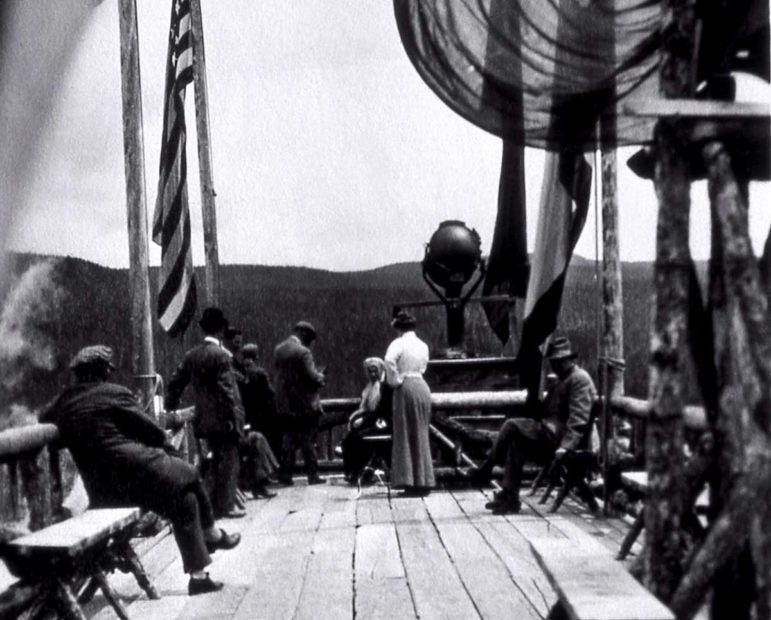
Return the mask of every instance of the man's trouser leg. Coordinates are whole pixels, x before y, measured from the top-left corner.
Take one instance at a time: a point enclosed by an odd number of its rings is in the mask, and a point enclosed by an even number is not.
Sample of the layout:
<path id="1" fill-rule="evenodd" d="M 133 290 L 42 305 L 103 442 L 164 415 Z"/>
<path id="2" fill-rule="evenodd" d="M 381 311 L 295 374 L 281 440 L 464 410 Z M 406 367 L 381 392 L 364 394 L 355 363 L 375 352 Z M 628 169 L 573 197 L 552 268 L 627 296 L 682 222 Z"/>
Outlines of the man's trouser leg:
<path id="1" fill-rule="evenodd" d="M 268 476 L 274 473 L 279 465 L 266 438 L 260 432 L 250 432 L 246 441 L 241 446 L 241 483 L 245 489 L 251 489 L 256 485 L 264 483 Z"/>
<path id="2" fill-rule="evenodd" d="M 318 474 L 318 466 L 316 450 L 316 443 L 318 432 L 316 423 L 304 429 L 301 435 L 301 449 L 303 457 L 306 475 L 310 479 L 315 478 Z"/>
<path id="3" fill-rule="evenodd" d="M 504 421 L 500 428 L 486 459 L 479 467 L 479 475 L 488 479 L 492 474 L 495 465 L 504 465 L 508 448 L 512 435 L 515 431 L 515 424 L 517 420 L 512 419 Z"/>
<path id="4" fill-rule="evenodd" d="M 211 499 L 215 515 L 220 517 L 234 509 L 239 469 L 238 437 L 234 435 L 216 435 L 209 437 L 209 445 L 213 455 L 212 467 L 213 471 L 213 491 Z"/>
<path id="5" fill-rule="evenodd" d="M 293 430 L 291 431 L 284 431 L 282 439 L 282 448 L 281 453 L 279 475 L 282 480 L 287 480 L 291 479 L 295 467 L 297 444 L 297 432 Z"/>
<path id="6" fill-rule="evenodd" d="M 201 570 L 211 562 L 204 538 L 204 531 L 215 525 L 211 504 L 202 484 L 198 482 L 179 494 L 170 511 L 165 511 L 165 516 L 171 520 L 174 535 L 181 555 L 185 572 Z"/>
<path id="7" fill-rule="evenodd" d="M 505 455 L 504 472 L 501 484 L 506 493 L 517 498 L 520 490 L 523 468 L 526 460 L 541 461 L 550 458 L 556 447 L 554 439 L 551 433 L 541 422 L 530 419 L 515 419 L 507 422 L 511 422 L 507 431 L 506 444 L 501 444 L 501 450 L 505 449 Z"/>
<path id="8" fill-rule="evenodd" d="M 519 423 L 524 420 L 518 419 L 509 419 L 503 423 L 497 435 L 490 454 L 490 458 L 494 464 L 504 465 L 509 446 L 512 442 L 512 438 L 518 434 Z"/>

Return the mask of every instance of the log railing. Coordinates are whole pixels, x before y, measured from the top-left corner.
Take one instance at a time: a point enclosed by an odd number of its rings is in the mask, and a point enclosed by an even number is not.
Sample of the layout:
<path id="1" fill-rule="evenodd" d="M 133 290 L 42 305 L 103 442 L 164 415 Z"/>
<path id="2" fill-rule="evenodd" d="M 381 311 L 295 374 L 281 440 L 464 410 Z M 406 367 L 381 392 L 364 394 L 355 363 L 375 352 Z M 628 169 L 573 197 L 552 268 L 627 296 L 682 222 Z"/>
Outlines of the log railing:
<path id="1" fill-rule="evenodd" d="M 0 474 L 2 505 L 11 509 L 1 516 L 6 520 L 18 520 L 21 516 L 25 485 L 39 486 L 33 478 L 42 474 L 48 482 L 33 499 L 26 499 L 30 513 L 35 515 L 35 524 L 43 525 L 50 516 L 50 506 L 56 506 L 61 498 L 51 498 L 49 488 L 61 494 L 61 475 L 57 450 L 49 450 L 47 446 L 58 439 L 58 431 L 51 424 L 37 424 L 0 432 L 0 466 L 4 467 Z M 525 392 L 513 391 L 432 393 L 432 403 L 434 410 L 450 413 L 455 421 L 466 423 L 500 423 L 506 418 L 525 415 Z M 359 398 L 334 398 L 321 401 L 326 414 L 339 419 L 326 430 L 326 439 L 322 441 L 322 456 L 333 462 L 335 439 L 344 429 L 338 428 L 359 405 Z M 648 401 L 627 396 L 611 398 L 610 405 L 612 413 L 629 419 L 646 420 L 650 414 L 650 405 Z M 703 431 L 708 427 L 703 407 L 685 406 L 685 427 L 694 431 Z M 177 412 L 169 412 L 163 419 L 164 425 L 175 429 L 190 420 L 191 408 Z M 187 438 L 180 447 L 187 458 L 192 458 L 192 451 Z M 463 413 L 472 410 L 478 413 Z"/>
<path id="2" fill-rule="evenodd" d="M 59 450 L 55 448 L 58 435 L 55 426 L 48 424 L 36 424 L 0 432 L 0 503 L 1 507 L 0 522 L 24 523 L 31 530 L 45 526 L 54 519 L 62 502 L 63 484 Z M 505 418 L 525 415 L 525 393 L 521 391 L 432 393 L 433 410 L 449 413 L 452 420 L 475 426 L 480 423 L 494 426 L 501 423 Z M 335 398 L 322 401 L 326 415 L 331 415 L 337 423 L 328 427 L 321 438 L 320 455 L 329 467 L 337 463 L 334 449 L 344 433 L 347 417 L 359 404 L 359 398 Z M 612 413 L 626 418 L 645 421 L 650 416 L 650 402 L 626 396 L 611 398 L 610 407 Z M 686 429 L 699 432 L 707 429 L 706 415 L 702 407 L 688 405 L 683 413 Z M 174 428 L 189 421 L 192 411 L 188 409 L 177 413 L 171 412 L 161 421 L 167 426 Z M 195 452 L 189 441 L 189 430 L 185 427 L 182 431 L 180 448 L 186 458 L 192 460 Z"/>
<path id="3" fill-rule="evenodd" d="M 2 500 L 3 511 L 0 516 L 4 522 L 14 522 L 17 526 L 24 521 L 23 526 L 33 530 L 38 529 L 52 522 L 55 512 L 61 504 L 62 494 L 62 483 L 60 459 L 58 449 L 49 449 L 58 438 L 58 432 L 55 426 L 48 424 L 37 424 L 29 426 L 10 429 L 0 432 L 0 496 Z"/>
<path id="4" fill-rule="evenodd" d="M 452 419 L 459 422 L 495 424 L 501 422 L 506 418 L 524 414 L 526 392 L 521 390 L 511 391 L 444 392 L 431 393 L 433 410 L 452 413 Z M 329 398 L 321 401 L 324 412 L 319 450 L 323 463 L 330 467 L 338 462 L 333 450 L 342 438 L 349 414 L 356 410 L 360 402 L 360 398 Z M 480 413 L 465 415 L 461 412 L 473 410 Z"/>
<path id="5" fill-rule="evenodd" d="M 473 425 L 481 424 L 494 425 L 502 423 L 507 417 L 526 417 L 528 414 L 525 408 L 526 392 L 519 390 L 514 391 L 446 392 L 432 393 L 432 405 L 434 410 L 449 413 L 453 421 Z M 610 412 L 614 415 L 644 423 L 650 416 L 650 403 L 646 400 L 625 396 L 617 396 L 610 399 Z M 358 408 L 359 398 L 337 398 L 321 400 L 326 415 L 336 419 L 337 424 L 343 424 L 348 418 L 339 414 L 348 414 Z M 704 408 L 700 406 L 691 405 L 684 407 L 684 424 L 688 431 L 701 432 L 707 430 L 707 421 Z M 334 425 L 330 425 L 322 438 L 322 453 L 330 462 L 334 460 L 333 448 L 343 432 Z"/>

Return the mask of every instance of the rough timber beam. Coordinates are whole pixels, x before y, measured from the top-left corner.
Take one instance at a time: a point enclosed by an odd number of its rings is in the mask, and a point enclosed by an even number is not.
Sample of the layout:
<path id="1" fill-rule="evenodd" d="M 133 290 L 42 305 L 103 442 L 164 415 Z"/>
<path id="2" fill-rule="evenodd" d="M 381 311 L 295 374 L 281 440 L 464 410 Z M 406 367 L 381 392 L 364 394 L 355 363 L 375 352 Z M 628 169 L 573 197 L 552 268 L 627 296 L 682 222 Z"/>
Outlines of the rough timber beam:
<path id="1" fill-rule="evenodd" d="M 629 100 L 622 105 L 623 113 L 630 116 L 649 117 L 677 117 L 700 118 L 728 118 L 771 119 L 771 103 L 767 104 L 743 102 L 729 102 L 709 100 L 681 99 L 653 99 L 649 100 Z"/>

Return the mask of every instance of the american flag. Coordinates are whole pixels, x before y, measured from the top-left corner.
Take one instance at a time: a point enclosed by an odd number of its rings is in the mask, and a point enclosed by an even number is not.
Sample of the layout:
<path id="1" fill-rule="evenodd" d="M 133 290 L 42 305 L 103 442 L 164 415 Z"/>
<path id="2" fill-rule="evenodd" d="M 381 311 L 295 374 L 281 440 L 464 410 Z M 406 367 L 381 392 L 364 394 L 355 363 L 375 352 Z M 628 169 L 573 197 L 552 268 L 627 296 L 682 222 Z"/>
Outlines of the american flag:
<path id="1" fill-rule="evenodd" d="M 163 135 L 162 139 L 159 182 L 153 222 L 153 240 L 163 248 L 158 300 L 158 319 L 164 330 L 172 337 L 184 332 L 195 312 L 197 299 L 191 247 L 191 229 L 187 194 L 186 131 L 184 108 L 186 86 L 193 80 L 193 54 L 189 0 L 173 0 L 166 75 Z"/>

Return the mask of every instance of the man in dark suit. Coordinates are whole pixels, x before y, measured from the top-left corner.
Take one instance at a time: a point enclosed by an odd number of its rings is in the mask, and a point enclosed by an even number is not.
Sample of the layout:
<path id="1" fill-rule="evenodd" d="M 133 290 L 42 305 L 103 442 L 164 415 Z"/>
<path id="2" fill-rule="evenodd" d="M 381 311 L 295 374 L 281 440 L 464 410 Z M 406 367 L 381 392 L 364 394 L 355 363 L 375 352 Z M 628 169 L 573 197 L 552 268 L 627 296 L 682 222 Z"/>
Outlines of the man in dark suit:
<path id="1" fill-rule="evenodd" d="M 301 447 L 309 484 L 317 484 L 325 482 L 317 473 L 317 461 L 315 445 L 319 421 L 322 411 L 319 392 L 325 381 L 324 372 L 316 367 L 310 347 L 316 338 L 316 332 L 313 326 L 304 320 L 295 324 L 294 333 L 276 347 L 274 353 L 275 376 L 274 381 L 277 413 L 284 427 L 279 483 L 291 486 L 297 448 Z"/>
<path id="2" fill-rule="evenodd" d="M 239 443 L 243 433 L 244 413 L 232 366 L 232 355 L 222 344 L 222 339 L 228 323 L 221 309 L 212 307 L 204 309 L 199 324 L 205 336 L 204 342 L 188 351 L 167 386 L 166 409 L 176 409 L 186 386 L 191 383 L 194 397 L 195 413 L 193 425 L 196 438 L 204 440 L 207 450 L 211 452 L 211 494 L 215 515 L 219 518 L 235 518 L 244 516 L 245 512 L 235 506 L 239 466 Z"/>
<path id="3" fill-rule="evenodd" d="M 487 506 L 495 514 L 507 514 L 519 512 L 521 506 L 519 496 L 524 460 L 545 461 L 554 456 L 558 459 L 573 450 L 594 448 L 593 443 L 598 442 L 595 429 L 590 427 L 591 411 L 597 396 L 594 384 L 589 374 L 576 363 L 576 355 L 571 349 L 568 339 L 564 337 L 556 337 L 549 345 L 546 356 L 557 378 L 544 399 L 540 414 L 533 418 L 517 418 L 508 420 L 502 425 L 488 459 L 478 468 L 471 469 L 470 477 L 478 483 L 489 482 L 495 463 L 504 464 L 504 473 L 501 485 L 502 489 Z"/>
<path id="4" fill-rule="evenodd" d="M 229 535 L 216 527 L 210 502 L 196 469 L 178 456 L 163 431 L 142 409 L 134 394 L 123 386 L 108 381 L 113 370 L 111 349 L 103 344 L 83 348 L 73 359 L 70 366 L 75 377 L 75 384 L 65 390 L 41 413 L 40 420 L 57 425 L 63 443 L 70 451 L 84 482 L 92 508 L 134 506 L 150 510 L 170 519 L 186 572 L 190 573 L 189 594 L 200 594 L 221 589 L 224 584 L 211 580 L 203 570 L 211 561 L 209 554 L 218 549 L 231 549 L 241 540 L 239 534 Z"/>

